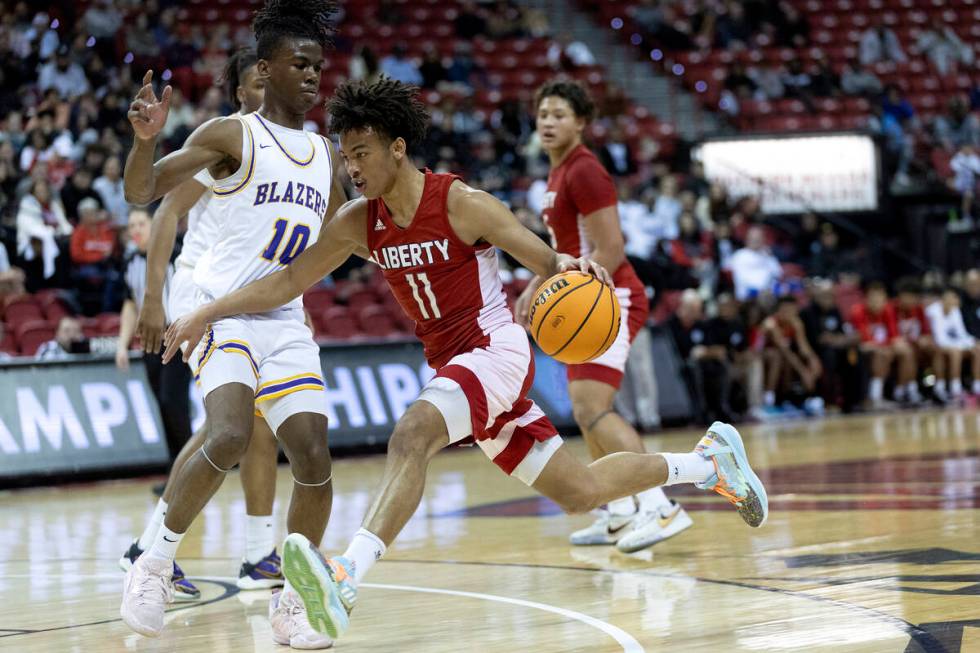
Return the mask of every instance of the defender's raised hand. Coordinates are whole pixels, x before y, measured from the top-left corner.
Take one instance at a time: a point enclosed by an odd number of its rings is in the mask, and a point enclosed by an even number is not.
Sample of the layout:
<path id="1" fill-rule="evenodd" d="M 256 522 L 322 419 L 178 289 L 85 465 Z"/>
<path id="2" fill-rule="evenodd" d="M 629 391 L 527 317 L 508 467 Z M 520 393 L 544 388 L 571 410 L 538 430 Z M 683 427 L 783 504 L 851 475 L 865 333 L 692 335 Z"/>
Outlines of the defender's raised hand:
<path id="1" fill-rule="evenodd" d="M 160 131 L 166 122 L 173 88 L 169 84 L 165 87 L 159 100 L 153 90 L 152 81 L 153 72 L 149 69 L 144 76 L 142 86 L 131 104 L 128 117 L 133 126 L 137 138 L 148 140 L 154 138 Z"/>

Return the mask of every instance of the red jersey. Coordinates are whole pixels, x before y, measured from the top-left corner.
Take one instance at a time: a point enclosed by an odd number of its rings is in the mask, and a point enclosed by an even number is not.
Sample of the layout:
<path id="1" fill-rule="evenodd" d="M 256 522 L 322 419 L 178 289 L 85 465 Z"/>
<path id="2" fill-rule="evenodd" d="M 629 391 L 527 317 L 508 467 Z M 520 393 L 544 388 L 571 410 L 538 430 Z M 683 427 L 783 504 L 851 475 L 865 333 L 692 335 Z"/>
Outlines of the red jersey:
<path id="1" fill-rule="evenodd" d="M 886 305 L 885 309 L 879 313 L 875 314 L 870 311 L 864 303 L 859 303 L 853 307 L 850 317 L 850 322 L 861 337 L 862 342 L 882 345 L 889 343 L 899 335 L 895 313 L 890 305 Z"/>
<path id="2" fill-rule="evenodd" d="M 916 341 L 923 336 L 931 333 L 930 326 L 923 309 L 921 305 L 916 305 L 912 309 L 907 311 L 896 303 L 890 305 L 896 316 L 898 333 L 902 337 L 912 342 Z"/>
<path id="3" fill-rule="evenodd" d="M 550 233 L 553 247 L 556 251 L 575 257 L 589 256 L 593 245 L 588 241 L 584 227 L 585 217 L 603 208 L 616 205 L 618 201 L 616 189 L 611 177 L 592 152 L 585 145 L 581 144 L 570 152 L 562 162 L 550 172 L 542 217 Z M 625 260 L 612 274 L 616 288 L 644 289 L 629 261 Z"/>
<path id="4" fill-rule="evenodd" d="M 499 276 L 496 250 L 490 243 L 466 244 L 455 233 L 449 221 L 447 202 L 450 186 L 459 177 L 426 171 L 422 198 L 410 225 L 404 229 L 395 224 L 383 200 L 367 200 L 367 242 L 372 260 L 382 268 L 385 279 L 402 309 L 416 322 L 415 334 L 423 343 L 426 360 L 432 368 L 439 369 L 455 356 L 489 344 L 489 334 L 500 326 L 514 323 Z"/>

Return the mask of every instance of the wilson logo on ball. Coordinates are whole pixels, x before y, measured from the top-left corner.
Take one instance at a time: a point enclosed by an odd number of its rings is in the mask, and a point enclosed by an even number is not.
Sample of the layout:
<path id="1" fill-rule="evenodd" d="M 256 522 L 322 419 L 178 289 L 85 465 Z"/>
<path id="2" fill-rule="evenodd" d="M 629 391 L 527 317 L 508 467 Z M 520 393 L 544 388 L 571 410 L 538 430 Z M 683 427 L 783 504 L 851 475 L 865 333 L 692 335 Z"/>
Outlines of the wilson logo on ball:
<path id="1" fill-rule="evenodd" d="M 618 299 L 612 289 L 591 275 L 576 271 L 563 273 L 549 279 L 538 289 L 530 313 L 531 334 L 544 353 L 564 363 L 579 364 L 592 360 L 603 354 L 615 340 L 619 330 L 621 310 Z"/>

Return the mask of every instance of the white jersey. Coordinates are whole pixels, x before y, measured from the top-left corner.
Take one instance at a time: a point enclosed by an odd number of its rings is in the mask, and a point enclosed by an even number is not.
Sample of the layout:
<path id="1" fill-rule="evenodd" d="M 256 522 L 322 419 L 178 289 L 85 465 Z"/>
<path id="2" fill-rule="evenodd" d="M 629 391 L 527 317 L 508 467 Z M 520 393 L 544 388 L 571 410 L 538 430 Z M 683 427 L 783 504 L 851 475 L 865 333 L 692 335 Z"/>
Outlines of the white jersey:
<path id="1" fill-rule="evenodd" d="M 194 281 L 208 302 L 280 270 L 318 238 L 322 220 L 326 212 L 332 183 L 332 163 L 326 141 L 319 135 L 278 125 L 259 116 L 257 112 L 239 118 L 243 131 L 243 151 L 239 171 L 227 178 L 215 181 L 206 211 L 219 235 L 200 259 L 194 271 Z M 282 308 L 302 309 L 302 298 L 297 298 Z"/>
<path id="2" fill-rule="evenodd" d="M 217 225 L 217 221 L 210 216 L 207 211 L 212 196 L 211 187 L 214 181 L 208 170 L 204 168 L 194 176 L 194 180 L 206 187 L 205 191 L 188 213 L 187 229 L 185 233 L 181 252 L 176 261 L 176 265 L 194 268 L 207 249 L 219 239 L 220 231 Z M 228 116 L 236 118 L 241 116 L 240 111 Z"/>

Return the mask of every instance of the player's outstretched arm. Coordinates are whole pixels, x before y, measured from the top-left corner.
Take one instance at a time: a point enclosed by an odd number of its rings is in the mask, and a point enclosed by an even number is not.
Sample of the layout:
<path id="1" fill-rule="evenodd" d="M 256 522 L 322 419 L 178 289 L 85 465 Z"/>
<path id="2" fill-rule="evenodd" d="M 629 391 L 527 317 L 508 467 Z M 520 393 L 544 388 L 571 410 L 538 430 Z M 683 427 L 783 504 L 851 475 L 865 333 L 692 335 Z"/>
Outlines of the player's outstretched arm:
<path id="1" fill-rule="evenodd" d="M 230 315 L 262 313 L 281 307 L 332 272 L 347 260 L 352 253 L 366 253 L 366 200 L 357 199 L 344 204 L 323 228 L 317 241 L 283 269 L 201 307 L 189 315 L 179 318 L 168 328 L 165 340 L 164 362 L 168 362 L 184 342 L 191 344 L 184 353 L 184 361 L 188 361 L 193 348 L 200 340 L 208 324 Z"/>
<path id="2" fill-rule="evenodd" d="M 136 330 L 145 352 L 150 353 L 159 352 L 162 345 L 166 318 L 163 303 L 163 289 L 168 265 L 176 240 L 177 229 L 180 219 L 188 213 L 206 191 L 206 186 L 191 178 L 166 194 L 153 217 L 147 252 L 146 285 L 143 304 L 139 313 Z"/>
<path id="3" fill-rule="evenodd" d="M 557 253 L 523 225 L 502 202 L 488 193 L 474 189 L 456 181 L 450 189 L 448 204 L 451 223 L 459 236 L 466 242 L 473 243 L 482 240 L 502 249 L 538 276 L 547 278 L 560 272 L 577 269 L 596 276 L 605 283 L 612 285 L 611 278 L 605 268 L 590 259 L 582 258 L 576 259 L 567 255 Z"/>
<path id="4" fill-rule="evenodd" d="M 242 140 L 240 121 L 233 118 L 217 118 L 207 122 L 196 129 L 181 148 L 154 163 L 157 138 L 166 121 L 172 89 L 168 85 L 158 100 L 152 88 L 152 71 L 148 71 L 144 77 L 142 87 L 130 107 L 128 117 L 134 129 L 134 140 L 124 169 L 124 188 L 126 200 L 133 204 L 145 205 L 159 198 L 201 170 L 230 159 L 237 162 L 241 156 Z"/>

